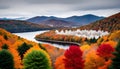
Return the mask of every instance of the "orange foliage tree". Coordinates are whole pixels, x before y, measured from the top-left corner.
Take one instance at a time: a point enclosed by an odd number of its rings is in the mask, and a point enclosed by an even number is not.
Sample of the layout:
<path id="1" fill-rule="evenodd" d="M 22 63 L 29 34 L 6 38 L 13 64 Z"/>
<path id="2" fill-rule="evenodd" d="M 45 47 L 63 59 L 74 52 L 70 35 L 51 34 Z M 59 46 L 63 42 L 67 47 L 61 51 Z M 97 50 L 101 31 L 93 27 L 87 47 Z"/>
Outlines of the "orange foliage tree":
<path id="1" fill-rule="evenodd" d="M 83 69 L 97 69 L 102 66 L 104 65 L 105 60 L 99 56 L 97 54 L 96 56 L 96 51 L 95 50 L 91 50 L 86 56 L 85 61 L 85 68 Z"/>
<path id="2" fill-rule="evenodd" d="M 13 56 L 14 60 L 13 58 L 14 62 L 14 65 L 15 69 L 21 69 L 22 68 L 22 64 L 21 59 L 17 50 L 11 47 L 10 46 L 9 50 Z"/>
<path id="3" fill-rule="evenodd" d="M 55 64 L 55 69 L 65 69 L 64 63 L 63 59 L 65 58 L 63 55 L 59 57 L 56 59 L 54 66 Z"/>

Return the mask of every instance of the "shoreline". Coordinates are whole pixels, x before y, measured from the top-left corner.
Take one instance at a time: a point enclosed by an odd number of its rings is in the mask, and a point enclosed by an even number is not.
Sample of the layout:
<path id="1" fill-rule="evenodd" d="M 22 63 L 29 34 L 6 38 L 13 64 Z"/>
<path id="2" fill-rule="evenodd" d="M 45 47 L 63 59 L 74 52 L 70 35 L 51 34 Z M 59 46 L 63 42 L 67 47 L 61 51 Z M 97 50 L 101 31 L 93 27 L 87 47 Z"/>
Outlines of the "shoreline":
<path id="1" fill-rule="evenodd" d="M 59 44 L 66 45 L 75 45 L 80 46 L 80 43 L 74 42 L 62 41 L 51 40 L 41 39 L 40 39 L 34 38 L 38 41 L 46 42 Z"/>

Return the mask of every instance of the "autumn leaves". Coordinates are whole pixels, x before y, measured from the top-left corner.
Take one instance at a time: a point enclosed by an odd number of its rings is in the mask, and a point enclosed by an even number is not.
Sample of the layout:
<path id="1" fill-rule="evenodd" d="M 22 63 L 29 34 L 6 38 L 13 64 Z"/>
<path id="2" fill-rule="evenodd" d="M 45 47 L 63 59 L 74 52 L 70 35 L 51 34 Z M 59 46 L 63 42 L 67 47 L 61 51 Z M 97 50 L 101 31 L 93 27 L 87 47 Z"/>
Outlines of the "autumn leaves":
<path id="1" fill-rule="evenodd" d="M 88 45 L 84 46 L 86 47 L 86 49 L 82 48 L 79 48 L 79 46 L 70 46 L 69 49 L 66 50 L 63 56 L 61 56 L 56 59 L 55 66 L 56 69 L 62 69 L 60 68 L 65 69 L 108 69 L 112 63 L 112 58 L 116 57 L 112 55 L 114 54 L 111 53 L 115 52 L 115 49 L 109 44 L 102 44 L 96 49 L 94 49 Z M 87 52 L 87 53 L 84 52 L 88 51 Z"/>

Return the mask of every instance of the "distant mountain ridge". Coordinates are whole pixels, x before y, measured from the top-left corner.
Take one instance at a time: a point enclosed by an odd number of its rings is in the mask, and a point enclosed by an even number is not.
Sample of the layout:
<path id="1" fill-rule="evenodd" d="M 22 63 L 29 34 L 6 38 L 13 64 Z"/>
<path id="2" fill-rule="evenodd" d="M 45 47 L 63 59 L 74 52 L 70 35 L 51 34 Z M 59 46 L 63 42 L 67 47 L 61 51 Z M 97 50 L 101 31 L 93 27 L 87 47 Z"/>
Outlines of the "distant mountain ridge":
<path id="1" fill-rule="evenodd" d="M 120 30 L 120 12 L 118 13 L 113 15 L 109 17 L 105 18 L 101 20 L 96 21 L 90 24 L 86 25 L 76 28 L 77 29 L 83 29 L 92 30 L 90 29 L 95 30 L 100 30 L 112 32 L 118 30 Z"/>
<path id="2" fill-rule="evenodd" d="M 98 20 L 105 18 L 106 17 L 100 17 L 95 15 L 89 14 L 81 16 L 74 16 L 66 18 L 65 21 L 68 21 L 80 24 L 85 25 Z"/>
<path id="3" fill-rule="evenodd" d="M 20 32 L 28 32 L 42 30 L 47 30 L 54 29 L 52 27 L 45 25 L 40 25 L 28 22 L 19 20 L 0 20 L 0 28 L 6 29 L 8 31 L 13 33 Z"/>
<path id="4" fill-rule="evenodd" d="M 62 20 L 52 19 L 48 19 L 50 20 L 46 20 L 39 23 L 41 25 L 47 25 L 53 27 L 70 27 L 77 26 L 77 24 L 74 24 L 74 23 Z"/>
<path id="5" fill-rule="evenodd" d="M 33 17 L 27 20 L 28 22 L 37 23 L 43 23 L 43 21 L 52 20 L 50 19 L 60 20 L 67 21 L 75 24 L 76 26 L 76 24 L 80 26 L 81 25 L 85 25 L 98 20 L 105 18 L 106 17 L 101 17 L 90 14 L 86 15 L 80 16 L 73 16 L 65 18 L 60 18 L 52 16 L 51 17 L 43 16 L 39 16 Z"/>

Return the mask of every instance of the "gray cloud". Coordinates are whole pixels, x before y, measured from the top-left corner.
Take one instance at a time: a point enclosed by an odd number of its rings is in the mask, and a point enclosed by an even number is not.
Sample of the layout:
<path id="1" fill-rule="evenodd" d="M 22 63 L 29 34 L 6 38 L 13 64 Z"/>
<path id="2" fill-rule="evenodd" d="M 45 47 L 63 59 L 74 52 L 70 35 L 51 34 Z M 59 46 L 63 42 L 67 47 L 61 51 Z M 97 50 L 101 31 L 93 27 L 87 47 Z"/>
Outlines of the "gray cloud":
<path id="1" fill-rule="evenodd" d="M 97 10 L 106 9 L 110 9 L 119 8 L 120 10 L 120 4 L 119 0 L 91 0 L 87 1 L 83 1 L 83 3 L 78 4 L 74 6 L 73 10 L 85 10 L 83 11 L 92 10 Z"/>
<path id="2" fill-rule="evenodd" d="M 11 7 L 8 6 L 0 6 L 0 9 L 7 9 Z"/>
<path id="3" fill-rule="evenodd" d="M 72 4 L 75 3 L 73 4 L 81 2 L 83 0 L 24 0 L 27 2 L 33 4 Z"/>
<path id="4" fill-rule="evenodd" d="M 86 14 L 88 13 L 89 15 L 90 13 L 95 14 L 92 12 L 97 11 L 94 13 L 97 13 L 101 11 L 104 12 L 103 14 L 109 15 L 113 13 L 119 12 L 120 8 L 120 4 L 119 0 L 0 0 L 0 12 L 1 12 L 0 16 L 29 16 L 48 15 L 48 16 L 50 15 L 63 16 L 61 15 L 66 16 L 75 15 Z M 107 10 L 109 9 L 109 10 L 113 10 L 112 13 L 107 14 Z M 9 10 L 9 14 L 8 12 Z M 85 11 L 86 13 L 84 13 Z"/>

